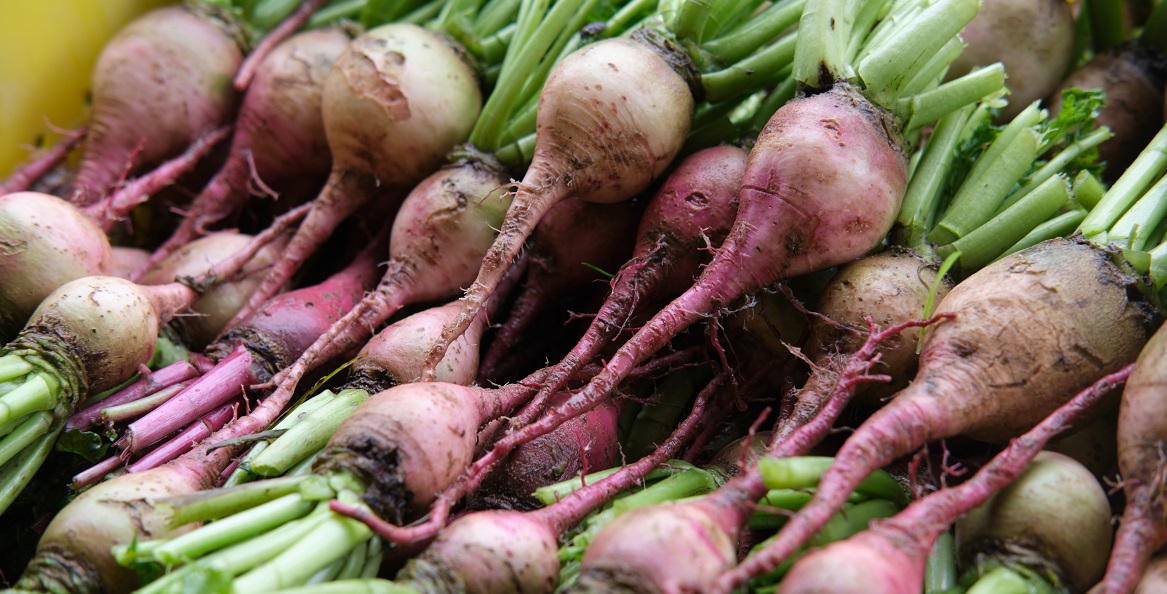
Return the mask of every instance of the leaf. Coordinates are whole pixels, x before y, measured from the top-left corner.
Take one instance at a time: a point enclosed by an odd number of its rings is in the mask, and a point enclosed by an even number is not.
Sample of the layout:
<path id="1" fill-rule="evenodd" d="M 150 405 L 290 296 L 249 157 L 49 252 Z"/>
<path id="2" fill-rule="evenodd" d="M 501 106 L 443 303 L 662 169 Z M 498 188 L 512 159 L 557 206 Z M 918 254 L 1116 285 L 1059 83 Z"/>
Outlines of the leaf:
<path id="1" fill-rule="evenodd" d="M 99 462 L 105 458 L 108 452 L 109 444 L 98 434 L 93 432 L 72 430 L 63 432 L 56 445 L 56 450 L 75 454 L 93 463 Z"/>

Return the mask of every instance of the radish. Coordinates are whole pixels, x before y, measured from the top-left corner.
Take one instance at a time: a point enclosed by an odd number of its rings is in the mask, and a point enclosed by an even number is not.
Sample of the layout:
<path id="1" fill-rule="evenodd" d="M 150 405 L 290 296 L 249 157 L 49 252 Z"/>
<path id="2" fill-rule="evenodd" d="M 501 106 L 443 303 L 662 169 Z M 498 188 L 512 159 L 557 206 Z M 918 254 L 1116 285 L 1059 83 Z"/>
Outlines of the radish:
<path id="1" fill-rule="evenodd" d="M 371 197 L 375 187 L 409 188 L 437 169 L 448 152 L 467 137 L 483 103 L 476 76 L 456 48 L 437 34 L 414 25 L 396 23 L 374 28 L 352 41 L 347 51 L 338 58 L 325 81 L 322 100 L 324 130 L 333 158 L 332 173 L 294 238 L 244 308 L 233 319 L 239 321 L 249 318 L 263 302 L 275 295 L 332 231 Z"/>
<path id="2" fill-rule="evenodd" d="M 675 70 L 660 44 L 647 35 L 637 39 L 618 38 L 597 42 L 567 57 L 555 67 L 543 87 L 538 115 L 536 147 L 533 159 L 516 193 L 498 237 L 482 262 L 481 271 L 465 296 L 463 312 L 435 344 L 424 368 L 423 379 L 432 379 L 434 367 L 447 346 L 469 326 L 540 219 L 558 202 L 571 196 L 600 203 L 622 201 L 645 189 L 676 156 L 688 131 L 694 107 L 693 95 L 684 77 Z"/>
<path id="3" fill-rule="evenodd" d="M 927 556 L 937 538 L 962 514 L 973 512 L 958 529 L 958 538 L 967 555 L 977 546 L 1008 564 L 1013 556 L 1021 563 L 1046 564 L 1033 569 L 1065 578 L 1064 585 L 1070 592 L 1082 592 L 1101 572 L 1102 564 L 1096 553 L 1097 539 L 1109 541 L 1108 503 L 1097 482 L 1089 472 L 1066 457 L 1049 453 L 1039 456 L 1041 447 L 1053 436 L 1062 431 L 1129 375 L 1129 366 L 1088 387 L 1010 445 L 969 480 L 956 487 L 942 489 L 918 500 L 893 518 L 875 522 L 869 530 L 809 553 L 798 561 L 783 580 L 779 592 L 786 594 L 821 592 L 825 588 L 840 594 L 850 592 L 898 593 L 921 590 Z M 981 579 L 994 581 L 972 587 L 971 592 L 996 592 L 1005 589 L 1004 575 L 998 573 Z M 719 583 L 718 591 L 730 592 L 727 579 Z M 992 526 L 986 521 L 989 516 L 1001 523 Z M 817 492 L 825 488 L 825 476 Z M 1001 490 L 1018 479 L 1011 489 Z"/>
<path id="4" fill-rule="evenodd" d="M 956 522 L 957 551 L 964 567 L 971 567 L 997 561 L 1007 566 L 1015 563 L 1046 575 L 1052 575 L 1071 592 L 1084 592 L 1102 576 L 1107 560 L 1096 552 L 1112 542 L 1111 510 L 1105 491 L 1089 470 L 1069 457 L 1043 450 L 1037 454 L 1012 485 L 995 493 L 985 502 Z M 975 584 L 984 591 L 992 591 L 988 582 L 996 571 L 991 570 Z"/>
<path id="5" fill-rule="evenodd" d="M 33 314 L 32 319 L 15 339 L 5 346 L 0 357 L 4 387 L 0 400 L 0 427 L 4 436 L 0 464 L 9 462 L 27 469 L 6 475 L 4 484 L 0 484 L 0 514 L 4 511 L 27 484 L 47 453 L 45 444 L 52 445 L 67 419 L 87 394 L 101 392 L 125 381 L 150 359 L 161 322 L 190 306 L 195 292 L 178 283 L 154 287 L 139 286 L 123 279 L 90 276 L 67 283 L 49 295 Z"/>
<path id="6" fill-rule="evenodd" d="M 934 328 L 924 337 L 916 379 L 851 435 L 820 483 L 814 499 L 786 524 L 774 542 L 720 579 L 718 589 L 724 592 L 789 556 L 833 515 L 856 485 L 872 471 L 937 439 L 961 434 L 988 441 L 1002 441 L 1019 434 L 1051 412 L 1071 393 L 1133 361 L 1153 326 L 1154 313 L 1131 292 L 1133 279 L 1122 274 L 1103 251 L 1087 243 L 1068 240 L 1051 240 L 1002 259 L 977 272 L 953 289 L 940 305 L 938 313 L 955 313 L 956 319 Z M 1039 338 L 1059 346 L 1055 349 L 1033 348 Z"/>
<path id="7" fill-rule="evenodd" d="M 115 246 L 111 248 L 112 264 L 109 275 L 129 280 L 132 273 L 148 264 L 150 257 L 150 252 L 143 249 L 123 246 Z"/>
<path id="8" fill-rule="evenodd" d="M 1159 556 L 1149 562 L 1148 566 L 1140 581 L 1138 586 L 1134 591 L 1135 594 L 1155 594 L 1162 591 L 1167 585 L 1167 561 L 1164 561 L 1164 557 Z"/>
<path id="9" fill-rule="evenodd" d="M 531 594 L 552 592 L 559 580 L 560 561 L 556 553 L 559 536 L 604 503 L 642 480 L 647 473 L 673 456 L 692 435 L 701 421 L 711 392 L 724 385 L 723 381 L 715 381 L 697 397 L 689 415 L 665 441 L 649 455 L 601 480 L 587 485 L 549 506 L 524 513 L 514 511 L 494 510 L 471 513 L 450 524 L 420 557 L 411 561 L 398 575 L 397 580 L 417 583 L 419 588 L 480 594 L 512 592 Z"/>
<path id="10" fill-rule="evenodd" d="M 72 200 L 78 206 L 88 206 L 105 196 L 115 184 L 122 171 L 161 161 L 180 152 L 200 137 L 223 124 L 234 115 L 238 96 L 228 83 L 239 67 L 242 55 L 235 41 L 211 18 L 187 7 L 166 7 L 150 12 L 127 25 L 109 42 L 98 59 L 93 76 L 93 113 Z"/>
<path id="11" fill-rule="evenodd" d="M 11 338 L 22 327 L 39 304 L 53 291 L 67 282 L 87 276 L 111 274 L 114 259 L 108 239 L 99 227 L 66 202 L 53 196 L 28 191 L 0 196 L 0 235 L 4 248 L 0 263 L 0 272 L 5 280 L 0 287 L 0 337 Z"/>
<path id="12" fill-rule="evenodd" d="M 385 233 L 380 233 L 350 264 L 321 283 L 286 293 L 269 300 L 261 310 L 246 323 L 229 329 L 209 351 L 220 359 L 218 364 L 165 404 L 130 424 L 119 443 L 125 451 L 138 452 L 238 395 L 240 387 L 263 382 L 296 359 L 333 322 L 354 305 L 375 279 L 377 271 L 375 254 L 384 246 Z"/>
<path id="13" fill-rule="evenodd" d="M 1099 147 L 1099 161 L 1107 164 L 1104 174 L 1106 181 L 1113 183 L 1127 168 L 1150 141 L 1163 121 L 1164 85 L 1167 81 L 1167 60 L 1162 51 L 1148 44 L 1131 43 L 1097 56 L 1066 78 L 1060 88 L 1101 89 L 1105 93 L 1106 105 L 1101 109 L 1096 122 L 1114 132 L 1115 138 Z M 1062 106 L 1061 93 L 1056 91 L 1048 99 L 1050 113 L 1057 113 Z"/>
<path id="14" fill-rule="evenodd" d="M 478 484 L 488 470 L 514 447 L 554 428 L 556 424 L 599 404 L 636 365 L 663 347 L 670 339 L 691 324 L 766 284 L 854 259 L 874 247 L 889 230 L 906 186 L 906 161 L 898 139 L 888 136 L 898 129 L 892 115 L 874 106 L 844 82 L 831 90 L 789 102 L 775 114 L 753 148 L 744 177 L 737 220 L 727 239 L 693 287 L 668 305 L 631 338 L 584 389 L 552 415 L 500 439 L 441 500 L 442 510 L 431 515 L 428 527 L 405 532 L 412 538 L 443 523 L 445 507 Z M 895 42 L 873 49 L 867 59 L 874 93 L 897 94 L 903 81 L 891 73 L 921 61 L 931 44 L 944 45 L 975 12 L 977 3 L 956 1 L 938 4 L 894 26 L 930 31 L 927 41 L 908 49 Z M 824 43 L 832 30 L 831 6 L 805 12 L 798 45 L 808 38 L 808 54 L 799 62 L 806 64 L 805 80 L 819 82 L 823 57 L 808 30 L 820 32 Z M 979 83 L 946 98 L 939 114 L 981 96 L 982 87 Z M 987 91 L 1000 87 L 999 76 L 989 72 Z M 889 63 L 881 51 L 899 56 Z M 430 354 L 441 354 L 441 340 Z M 941 18 L 946 27 L 938 27 L 934 19 Z"/>
<path id="15" fill-rule="evenodd" d="M 306 24 L 315 12 L 319 11 L 326 4 L 328 0 L 304 0 L 299 2 L 295 10 L 264 36 L 252 51 L 244 60 L 232 82 L 236 90 L 242 92 L 249 88 L 258 71 L 262 71 L 263 64 L 282 42 Z"/>
<path id="16" fill-rule="evenodd" d="M 316 338 L 295 361 L 285 365 L 275 381 L 280 392 L 293 392 L 304 374 L 316 365 L 362 345 L 373 331 L 406 304 L 453 297 L 474 274 L 481 257 L 494 236 L 494 232 L 508 201 L 491 198 L 490 194 L 505 183 L 500 167 L 483 156 L 468 155 L 464 161 L 430 176 L 408 195 L 395 219 L 390 234 L 390 259 L 387 270 L 376 290 L 356 304 L 339 320 Z"/>
<path id="17" fill-rule="evenodd" d="M 948 76 L 962 76 L 975 66 L 983 66 L 998 62 L 1003 63 L 1009 76 L 1010 104 L 1000 112 L 1000 118 L 1010 120 L 1033 101 L 1050 96 L 1070 67 L 1074 37 L 1074 24 L 1071 4 L 1058 0 L 985 0 L 977 16 L 960 34 L 967 46 L 962 54 L 951 65 Z"/>
<path id="18" fill-rule="evenodd" d="M 348 47 L 350 37 L 338 29 L 328 28 L 303 32 L 291 37 L 279 45 L 258 66 L 257 76 L 243 97 L 227 161 L 191 204 L 177 229 L 151 256 L 150 262 L 153 266 L 239 208 L 253 186 L 263 188 L 296 177 L 310 177 L 327 173 L 331 161 L 321 114 L 321 99 L 324 82 L 335 59 Z M 150 267 L 137 270 L 139 275 Z"/>
<path id="19" fill-rule="evenodd" d="M 7 194 L 27 191 L 42 178 L 59 166 L 85 137 L 88 131 L 85 126 L 80 129 L 65 133 L 63 138 L 50 149 L 45 150 L 40 156 L 21 166 L 0 183 L 0 196 Z"/>
<path id="20" fill-rule="evenodd" d="M 195 315 L 178 318 L 171 322 L 185 345 L 199 351 L 224 330 L 227 322 L 243 304 L 261 280 L 260 276 L 277 258 L 283 242 L 277 241 L 266 246 L 240 271 L 238 280 L 217 285 L 203 292 L 191 308 Z M 248 244 L 252 236 L 231 232 L 219 232 L 188 243 L 141 277 L 140 283 L 146 285 L 162 284 L 204 274 L 222 259 L 231 255 Z"/>
<path id="21" fill-rule="evenodd" d="M 1165 350 L 1167 331 L 1160 329 L 1143 350 L 1124 392 L 1120 407 L 1118 427 L 1118 462 L 1126 504 L 1104 580 L 1095 594 L 1111 594 L 1132 592 L 1154 551 L 1167 541 L 1167 523 L 1162 518 L 1163 499 L 1160 493 L 1162 466 L 1158 450 L 1164 438 L 1161 420 L 1164 414 L 1161 404 L 1161 368 Z"/>
<path id="22" fill-rule="evenodd" d="M 727 145 L 704 150 L 684 160 L 668 178 L 647 206 L 637 233 L 637 243 L 631 260 L 621 268 L 613 282 L 611 294 L 594 317 L 585 334 L 549 375 L 547 382 L 534 399 L 534 404 L 512 422 L 511 427 L 522 427 L 543 409 L 542 402 L 564 386 L 569 377 L 589 362 L 626 327 L 636 305 L 657 299 L 662 295 L 672 296 L 682 292 L 699 270 L 704 248 L 718 245 L 727 232 L 736 209 L 736 191 L 744 171 L 746 153 L 739 148 Z"/>

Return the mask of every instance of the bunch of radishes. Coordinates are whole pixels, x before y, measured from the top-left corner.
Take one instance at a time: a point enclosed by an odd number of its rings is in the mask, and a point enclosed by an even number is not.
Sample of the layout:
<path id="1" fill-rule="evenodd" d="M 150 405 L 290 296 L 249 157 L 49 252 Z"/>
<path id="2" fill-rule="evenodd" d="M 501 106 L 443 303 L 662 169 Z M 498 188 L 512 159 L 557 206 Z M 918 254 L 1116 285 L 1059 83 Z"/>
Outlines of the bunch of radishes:
<path id="1" fill-rule="evenodd" d="M 0 552 L 0 584 L 19 592 L 929 592 L 1152 592 L 1163 577 L 1151 557 L 1167 542 L 1161 326 L 1167 258 L 1167 130 L 1163 126 L 1167 6 L 1046 0 L 193 0 L 144 15 L 112 39 L 94 70 L 90 122 L 0 184 Z"/>

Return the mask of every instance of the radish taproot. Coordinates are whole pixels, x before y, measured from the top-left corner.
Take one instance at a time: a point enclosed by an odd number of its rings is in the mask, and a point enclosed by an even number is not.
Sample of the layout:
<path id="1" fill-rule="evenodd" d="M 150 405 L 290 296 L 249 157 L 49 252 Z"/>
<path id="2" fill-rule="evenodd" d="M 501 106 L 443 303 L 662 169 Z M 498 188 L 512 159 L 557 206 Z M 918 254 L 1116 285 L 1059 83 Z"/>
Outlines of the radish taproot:
<path id="1" fill-rule="evenodd" d="M 230 83 L 243 58 L 238 44 L 224 29 L 224 23 L 189 7 L 165 7 L 150 12 L 127 25 L 104 48 L 93 71 L 93 113 L 72 200 L 77 206 L 88 206 L 103 198 L 115 184 L 124 169 L 136 170 L 144 164 L 160 162 L 178 153 L 205 134 L 221 126 L 234 115 L 239 98 Z"/>
<path id="2" fill-rule="evenodd" d="M 167 240 L 152 253 L 149 265 L 136 270 L 139 275 L 237 210 L 254 186 L 267 187 L 294 177 L 310 177 L 327 173 L 331 161 L 322 118 L 321 99 L 324 82 L 334 61 L 348 46 L 350 38 L 335 27 L 309 31 L 293 36 L 278 46 L 260 65 L 256 77 L 243 96 L 227 160 L 219 171 L 191 203 L 179 225 Z"/>

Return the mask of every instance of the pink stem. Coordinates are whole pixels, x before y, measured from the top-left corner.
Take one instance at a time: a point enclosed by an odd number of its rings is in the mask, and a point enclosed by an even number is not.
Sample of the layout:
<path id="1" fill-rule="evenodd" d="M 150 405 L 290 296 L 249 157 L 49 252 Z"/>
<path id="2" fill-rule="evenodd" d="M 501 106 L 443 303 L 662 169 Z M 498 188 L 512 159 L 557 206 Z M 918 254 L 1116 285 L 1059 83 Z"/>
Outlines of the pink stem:
<path id="1" fill-rule="evenodd" d="M 65 431 L 76 430 L 84 431 L 96 425 L 100 420 L 103 409 L 132 402 L 154 393 L 160 390 L 195 377 L 199 375 L 199 371 L 187 361 L 180 361 L 143 376 L 128 386 L 108 397 L 86 407 L 70 416 L 65 425 Z"/>
<path id="2" fill-rule="evenodd" d="M 160 390 L 145 398 L 137 400 L 132 406 L 123 405 L 101 409 L 101 418 L 104 423 L 111 424 L 140 417 L 155 409 L 186 388 L 187 384 L 179 383 Z"/>
<path id="3" fill-rule="evenodd" d="M 168 161 L 147 174 L 139 177 L 122 188 L 98 202 L 83 209 L 85 214 L 98 222 L 102 229 L 108 232 L 116 221 L 124 219 L 134 208 L 143 203 L 151 196 L 167 186 L 173 184 L 176 179 L 190 170 L 220 142 L 230 135 L 232 126 L 224 126 L 202 136 L 181 155 Z"/>
<path id="4" fill-rule="evenodd" d="M 218 364 L 215 369 L 202 376 L 184 391 L 147 415 L 130 424 L 125 435 L 117 442 L 128 451 L 137 452 L 185 426 L 242 393 L 244 387 L 255 382 L 252 367 L 252 355 L 245 347 L 237 346 L 232 353 Z"/>
<path id="5" fill-rule="evenodd" d="M 25 191 L 64 160 L 69 154 L 85 137 L 88 131 L 88 127 L 83 127 L 77 130 L 70 132 L 59 142 L 40 156 L 20 167 L 0 184 L 0 195 Z"/>
<path id="6" fill-rule="evenodd" d="M 326 4 L 328 0 L 304 0 L 295 11 L 275 28 L 270 31 L 243 61 L 233 81 L 233 85 L 236 90 L 242 92 L 248 87 L 259 66 L 270 52 L 285 39 L 290 36 L 307 23 L 313 14 Z"/>
<path id="7" fill-rule="evenodd" d="M 162 465 L 189 451 L 199 442 L 203 440 L 222 427 L 235 415 L 237 404 L 227 404 L 222 406 L 196 421 L 172 439 L 156 448 L 126 468 L 128 472 L 139 472 Z"/>
<path id="8" fill-rule="evenodd" d="M 115 471 L 125 464 L 125 460 L 118 455 L 114 455 L 85 470 L 74 476 L 69 486 L 70 489 L 76 491 L 82 489 L 98 482 L 107 475 Z"/>

